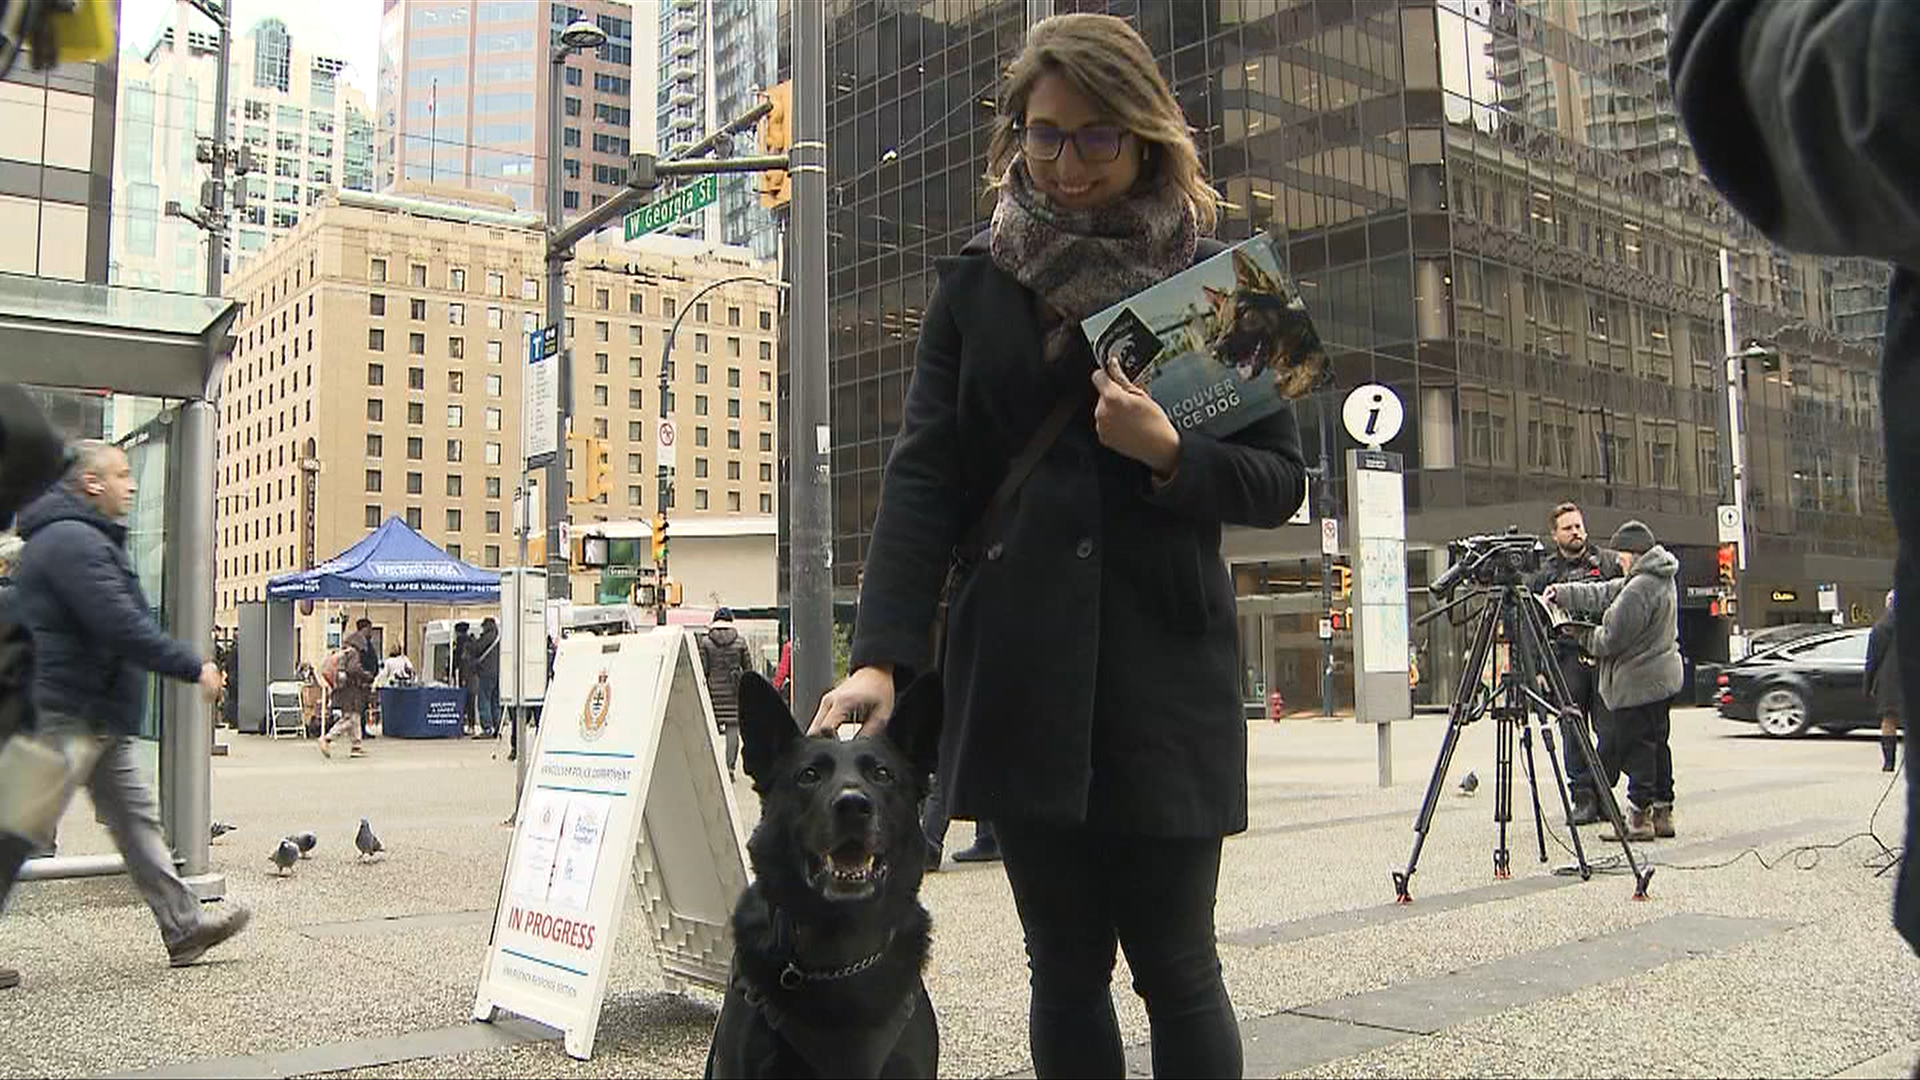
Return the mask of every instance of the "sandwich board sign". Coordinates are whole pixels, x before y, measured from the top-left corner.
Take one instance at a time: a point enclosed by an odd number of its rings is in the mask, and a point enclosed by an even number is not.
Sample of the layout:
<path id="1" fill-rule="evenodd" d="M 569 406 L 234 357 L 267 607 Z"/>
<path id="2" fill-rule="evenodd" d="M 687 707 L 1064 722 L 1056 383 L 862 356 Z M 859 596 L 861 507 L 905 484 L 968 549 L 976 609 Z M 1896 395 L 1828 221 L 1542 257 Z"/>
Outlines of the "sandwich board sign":
<path id="1" fill-rule="evenodd" d="M 719 744 L 700 662 L 690 630 L 676 625 L 624 636 L 577 635 L 561 642 L 545 701 L 544 720 L 517 816 L 472 1016 L 482 1022 L 509 1012 L 560 1029 L 570 1057 L 589 1059 L 630 889 L 637 888 L 670 990 L 697 983 L 724 989 L 730 972 L 732 906 L 747 882 L 744 833 Z"/>

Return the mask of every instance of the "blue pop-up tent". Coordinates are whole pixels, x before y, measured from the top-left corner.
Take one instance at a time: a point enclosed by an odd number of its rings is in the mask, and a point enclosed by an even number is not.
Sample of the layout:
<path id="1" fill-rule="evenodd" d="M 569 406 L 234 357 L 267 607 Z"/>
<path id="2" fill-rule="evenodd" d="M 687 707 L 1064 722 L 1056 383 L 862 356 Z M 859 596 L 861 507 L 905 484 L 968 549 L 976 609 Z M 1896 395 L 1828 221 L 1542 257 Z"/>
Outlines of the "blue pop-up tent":
<path id="1" fill-rule="evenodd" d="M 268 580 L 267 595 L 271 600 L 294 601 L 299 600 L 458 604 L 498 603 L 501 595 L 500 575 L 455 559 L 395 516 L 341 554 L 319 566 Z"/>

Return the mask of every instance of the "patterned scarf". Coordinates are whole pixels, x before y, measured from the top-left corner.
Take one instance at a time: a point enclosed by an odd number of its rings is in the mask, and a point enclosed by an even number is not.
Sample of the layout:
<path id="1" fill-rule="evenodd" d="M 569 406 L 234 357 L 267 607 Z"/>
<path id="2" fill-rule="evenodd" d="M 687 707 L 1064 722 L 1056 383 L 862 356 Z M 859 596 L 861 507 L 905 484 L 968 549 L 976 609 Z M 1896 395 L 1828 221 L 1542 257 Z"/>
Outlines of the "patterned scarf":
<path id="1" fill-rule="evenodd" d="M 1009 170 L 991 221 L 991 255 L 993 262 L 1039 296 L 1047 308 L 1049 328 L 1044 353 L 1049 361 L 1057 359 L 1080 338 L 1079 321 L 1191 266 L 1198 236 L 1195 211 L 1182 189 L 1167 183 L 1089 212 L 1060 209 L 1034 187 L 1023 159 L 1016 158 Z"/>

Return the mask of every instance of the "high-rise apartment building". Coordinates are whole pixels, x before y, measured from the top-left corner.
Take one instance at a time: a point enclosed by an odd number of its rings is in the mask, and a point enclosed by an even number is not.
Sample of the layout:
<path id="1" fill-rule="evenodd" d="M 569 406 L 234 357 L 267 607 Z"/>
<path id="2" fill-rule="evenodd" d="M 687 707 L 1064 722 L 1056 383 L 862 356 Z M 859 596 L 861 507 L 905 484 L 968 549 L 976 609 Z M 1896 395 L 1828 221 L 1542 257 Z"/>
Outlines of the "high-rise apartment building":
<path id="1" fill-rule="evenodd" d="M 656 115 L 660 156 L 696 142 L 758 103 L 758 94 L 777 82 L 779 47 L 778 5 L 766 0 L 648 0 L 657 11 L 658 38 Z M 762 258 L 774 257 L 778 234 L 770 213 L 760 203 L 757 174 L 722 176 L 719 201 L 705 213 L 687 218 L 670 229 L 676 235 L 717 238 L 725 243 L 751 247 Z M 735 137 L 737 153 L 757 153 L 752 132 Z M 646 10 L 636 6 L 637 17 Z"/>
<path id="2" fill-rule="evenodd" d="M 574 53 L 566 60 L 563 91 L 563 209 L 578 213 L 606 201 L 624 187 L 634 135 L 634 9 L 624 0 L 583 0 L 576 4 L 504 0 L 385 0 L 379 41 L 377 173 L 380 191 L 405 181 L 447 184 L 508 195 L 521 210 L 544 211 L 548 129 L 548 58 L 566 24 L 583 19 L 593 22 L 608 34 L 608 42 L 592 52 Z"/>
<path id="3" fill-rule="evenodd" d="M 1835 585 L 1844 617 L 1873 612 L 1892 567 L 1872 349 L 1844 339 L 1842 319 L 1869 322 L 1867 269 L 1779 253 L 1738 225 L 1694 168 L 1666 89 L 1664 4 L 1551 0 L 1279 4 L 1218 0 L 829 0 L 829 302 L 835 588 L 850 597 L 864 559 L 937 260 L 987 225 L 981 179 L 1000 81 L 1035 13 L 1102 10 L 1126 17 L 1148 42 L 1194 132 L 1207 173 L 1225 197 L 1217 236 L 1229 242 L 1274 229 L 1334 359 L 1334 389 L 1295 407 L 1310 464 L 1324 447 L 1334 462 L 1331 490 L 1312 492 L 1337 517 L 1346 505 L 1338 397 L 1366 381 L 1390 385 L 1406 404 L 1406 427 L 1389 448 L 1405 458 L 1410 583 L 1416 615 L 1428 604 L 1423 586 L 1445 567 L 1448 539 L 1513 526 L 1540 533 L 1555 502 L 1579 501 L 1599 537 L 1630 516 L 1646 520 L 1682 560 L 1682 647 L 1696 660 L 1725 655 L 1727 623 L 1714 602 L 1715 506 L 1730 501 L 1719 250 L 1733 250 L 1736 342 L 1770 341 L 1776 354 L 1744 372 L 1751 551 L 1741 589 L 1743 626 L 1819 620 L 1819 586 Z M 1322 609 L 1318 529 L 1226 530 L 1225 551 L 1236 586 L 1250 703 L 1275 687 L 1304 708 L 1319 704 Z M 1451 692 L 1458 646 L 1442 619 L 1419 633 L 1422 700 Z"/>
<path id="4" fill-rule="evenodd" d="M 345 53 L 335 41 L 308 46 L 295 40 L 283 22 L 267 17 L 237 36 L 230 51 L 228 145 L 250 149 L 257 169 L 244 178 L 246 205 L 236 210 L 229 196 L 224 272 L 241 272 L 275 240 L 291 231 L 330 189 L 373 190 L 373 117 L 363 94 L 344 83 Z M 169 201 L 196 208 L 211 170 L 196 160 L 197 142 L 212 139 L 218 41 L 215 26 L 185 0 L 176 0 L 168 18 L 142 52 L 122 55 L 118 168 L 113 176 L 115 206 L 111 277 L 113 283 L 196 293 L 204 288 L 206 247 L 203 233 L 189 221 L 165 213 Z M 238 183 L 229 169 L 229 188 Z"/>
<path id="5" fill-rule="evenodd" d="M 545 320 L 543 236 L 538 216 L 515 210 L 507 197 L 408 185 L 395 197 L 344 192 L 328 199 L 229 287 L 245 308 L 220 398 L 217 619 L 232 626 L 237 603 L 262 598 L 268 578 L 323 562 L 396 514 L 459 558 L 491 568 L 512 562 L 513 497 L 521 476 L 522 385 L 528 336 Z M 655 438 L 667 329 L 681 319 L 669 373 L 668 408 L 682 435 L 672 510 L 676 518 L 771 516 L 775 509 L 774 396 L 777 290 L 751 283 L 722 285 L 688 307 L 691 295 L 720 276 L 772 273 L 744 250 L 696 251 L 699 246 L 660 237 L 642 247 L 583 244 L 568 269 L 568 340 L 574 353 L 573 431 L 607 441 L 612 489 L 600 502 L 572 507 L 575 522 L 644 519 L 658 507 Z"/>

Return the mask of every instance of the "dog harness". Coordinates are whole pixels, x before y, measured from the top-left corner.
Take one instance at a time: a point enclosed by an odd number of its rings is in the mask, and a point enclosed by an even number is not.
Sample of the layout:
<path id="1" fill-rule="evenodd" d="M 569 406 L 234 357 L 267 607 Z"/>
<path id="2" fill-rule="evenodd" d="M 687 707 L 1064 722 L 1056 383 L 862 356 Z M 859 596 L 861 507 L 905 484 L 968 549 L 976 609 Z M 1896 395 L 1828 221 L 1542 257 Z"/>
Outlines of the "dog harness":
<path id="1" fill-rule="evenodd" d="M 906 995 L 904 1002 L 884 1024 L 863 1038 L 849 1040 L 847 1028 L 827 1029 L 801 1021 L 794 1014 L 771 999 L 743 975 L 736 975 L 731 986 L 748 1006 L 758 1012 L 772 1029 L 820 1075 L 877 1076 L 918 1008 L 919 988 Z M 854 977 L 879 963 L 893 943 L 894 935 L 890 932 L 878 951 L 852 963 L 826 971 L 810 971 L 799 966 L 791 940 L 791 927 L 785 911 L 775 908 L 772 917 L 774 956 L 786 955 L 777 979 L 782 990 L 793 991 L 810 982 L 829 982 Z"/>

